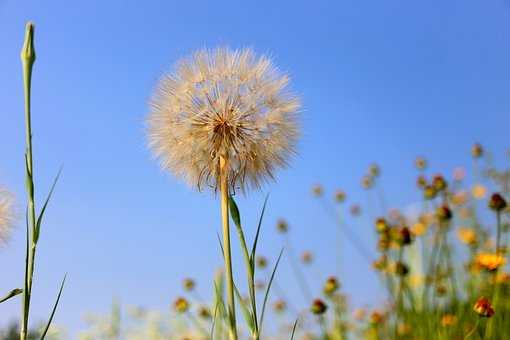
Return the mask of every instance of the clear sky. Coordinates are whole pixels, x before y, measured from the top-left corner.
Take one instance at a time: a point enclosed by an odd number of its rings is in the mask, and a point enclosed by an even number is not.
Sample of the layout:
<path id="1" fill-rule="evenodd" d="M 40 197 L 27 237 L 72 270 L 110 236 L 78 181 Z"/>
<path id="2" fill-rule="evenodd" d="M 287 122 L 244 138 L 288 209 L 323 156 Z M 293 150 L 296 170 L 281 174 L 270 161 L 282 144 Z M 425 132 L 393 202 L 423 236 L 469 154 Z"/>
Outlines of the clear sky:
<path id="1" fill-rule="evenodd" d="M 303 100 L 303 137 L 291 168 L 278 174 L 278 181 L 239 201 L 249 236 L 253 233 L 257 214 L 266 193 L 271 195 L 261 242 L 261 252 L 274 259 L 283 242 L 274 232 L 275 221 L 280 217 L 288 218 L 296 250 L 311 249 L 317 256 L 313 286 L 335 270 L 334 228 L 310 193 L 310 186 L 321 181 L 329 191 L 341 187 L 349 194 L 349 202 L 366 203 L 366 194 L 360 189 L 359 180 L 372 160 L 383 166 L 382 184 L 391 206 L 403 206 L 419 199 L 414 187 L 413 161 L 416 155 L 426 155 L 433 171 L 449 172 L 457 165 L 470 166 L 469 150 L 472 143 L 479 140 L 500 159 L 507 147 L 510 122 L 510 0 L 452 0 L 408 1 L 403 0 L 283 1 L 120 1 L 28 1 L 0 0 L 0 183 L 16 193 L 20 212 L 24 211 L 23 168 L 24 137 L 21 68 L 19 58 L 26 20 L 36 24 L 36 60 L 33 84 L 33 118 L 37 195 L 41 201 L 60 165 L 64 164 L 64 171 L 50 207 L 40 242 L 33 298 L 34 319 L 46 318 L 64 272 L 70 275 L 55 322 L 75 331 L 83 327 L 82 318 L 84 311 L 106 311 L 115 295 L 124 303 L 165 309 L 180 292 L 181 277 L 196 277 L 201 294 L 209 297 L 212 273 L 222 263 L 216 238 L 219 222 L 219 204 L 210 193 L 197 193 L 160 169 L 146 148 L 144 121 L 148 112 L 147 101 L 160 75 L 178 59 L 199 48 L 220 46 L 253 47 L 257 53 L 269 53 L 280 68 L 292 76 L 292 88 Z M 380 301 L 382 291 L 362 258 L 344 240 L 341 281 L 355 306 Z M 22 284 L 24 228 L 21 221 L 8 248 L 0 249 L 1 292 Z M 300 303 L 297 286 L 285 259 L 278 281 Z M 372 227 L 366 215 L 352 226 L 371 248 Z M 19 314 L 19 300 L 0 305 L 0 322 Z"/>

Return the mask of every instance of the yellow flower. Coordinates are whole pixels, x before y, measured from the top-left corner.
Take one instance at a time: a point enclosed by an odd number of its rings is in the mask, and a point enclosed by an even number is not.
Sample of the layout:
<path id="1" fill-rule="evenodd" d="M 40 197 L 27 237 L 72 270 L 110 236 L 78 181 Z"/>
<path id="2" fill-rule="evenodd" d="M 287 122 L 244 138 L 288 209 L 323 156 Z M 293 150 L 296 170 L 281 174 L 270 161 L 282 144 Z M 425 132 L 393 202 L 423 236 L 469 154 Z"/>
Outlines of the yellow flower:
<path id="1" fill-rule="evenodd" d="M 484 186 L 480 184 L 477 184 L 473 186 L 472 190 L 472 194 L 474 198 L 478 199 L 482 199 L 486 196 L 487 190 Z"/>
<path id="2" fill-rule="evenodd" d="M 457 323 L 457 317 L 454 315 L 450 314 L 446 314 L 442 316 L 441 321 L 441 325 L 444 327 L 446 327 L 454 325 Z"/>
<path id="3" fill-rule="evenodd" d="M 469 228 L 460 227 L 457 232 L 457 236 L 460 241 L 465 244 L 471 246 L 476 244 L 477 242 L 477 237 L 476 233 L 473 229 Z"/>
<path id="4" fill-rule="evenodd" d="M 409 279 L 409 283 L 411 287 L 416 288 L 423 284 L 424 280 L 424 277 L 421 275 L 413 274 L 415 275 L 410 275 Z"/>
<path id="5" fill-rule="evenodd" d="M 452 204 L 458 206 L 465 204 L 468 200 L 468 193 L 465 191 L 461 191 L 456 193 L 452 196 Z"/>
<path id="6" fill-rule="evenodd" d="M 195 281 L 191 278 L 185 278 L 183 282 L 183 286 L 186 291 L 193 291 L 196 285 Z"/>
<path id="7" fill-rule="evenodd" d="M 420 236 L 424 235 L 427 231 L 427 225 L 423 223 L 419 222 L 418 222 L 414 224 L 411 229 L 412 233 L 416 236 Z"/>
<path id="8" fill-rule="evenodd" d="M 475 261 L 478 266 L 489 271 L 492 271 L 497 269 L 502 266 L 506 263 L 506 261 L 504 257 L 498 254 L 488 253 L 481 253 L 476 256 L 476 257 Z"/>
<path id="9" fill-rule="evenodd" d="M 176 299 L 174 303 L 174 308 L 176 311 L 177 312 L 181 314 L 187 312 L 189 309 L 189 303 L 185 298 L 181 297 L 180 297 Z"/>
<path id="10" fill-rule="evenodd" d="M 339 203 L 340 203 L 344 202 L 346 198 L 346 194 L 345 192 L 341 190 L 337 190 L 335 193 L 335 200 Z"/>

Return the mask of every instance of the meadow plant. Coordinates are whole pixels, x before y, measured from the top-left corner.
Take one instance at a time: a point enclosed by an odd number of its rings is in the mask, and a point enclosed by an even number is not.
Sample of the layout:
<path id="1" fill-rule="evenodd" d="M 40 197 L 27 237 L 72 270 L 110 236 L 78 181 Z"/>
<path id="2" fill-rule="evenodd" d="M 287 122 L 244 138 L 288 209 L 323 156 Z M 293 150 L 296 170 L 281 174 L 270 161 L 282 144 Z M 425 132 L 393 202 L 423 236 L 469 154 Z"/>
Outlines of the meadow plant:
<path id="1" fill-rule="evenodd" d="M 222 244 L 225 267 L 226 300 L 230 339 L 237 339 L 235 298 L 236 292 L 232 269 L 229 212 L 230 207 L 239 234 L 247 269 L 251 304 L 248 318 L 252 337 L 257 339 L 259 335 L 253 274 L 255 265 L 254 255 L 248 252 L 241 226 L 239 213 L 232 196 L 238 190 L 245 192 L 251 188 L 259 188 L 261 184 L 273 178 L 276 169 L 286 166 L 289 158 L 294 152 L 299 132 L 297 121 L 297 112 L 300 106 L 297 98 L 286 89 L 290 78 L 279 73 L 266 56 L 257 57 L 251 50 L 231 50 L 223 47 L 210 51 L 199 51 L 189 58 L 179 62 L 174 73 L 163 77 L 151 102 L 152 108 L 148 122 L 149 145 L 164 168 L 183 178 L 199 190 L 208 187 L 219 193 L 222 219 L 223 240 Z M 262 310 L 260 322 L 264 319 Z"/>

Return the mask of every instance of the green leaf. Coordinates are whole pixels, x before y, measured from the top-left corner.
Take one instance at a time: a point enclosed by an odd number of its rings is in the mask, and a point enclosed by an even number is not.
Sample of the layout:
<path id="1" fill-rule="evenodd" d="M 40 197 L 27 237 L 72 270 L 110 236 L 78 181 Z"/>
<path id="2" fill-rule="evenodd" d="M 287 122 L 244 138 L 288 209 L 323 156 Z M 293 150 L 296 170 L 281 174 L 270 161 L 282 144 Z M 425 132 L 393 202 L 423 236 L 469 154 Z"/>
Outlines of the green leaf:
<path id="1" fill-rule="evenodd" d="M 237 226 L 241 226 L 241 222 L 239 210 L 235 201 L 232 196 L 229 196 L 229 202 L 230 214 L 234 222 Z"/>
<path id="2" fill-rule="evenodd" d="M 252 334 L 256 334 L 256 332 L 254 318 L 249 309 L 245 301 L 242 297 L 237 287 L 234 284 L 234 288 L 236 296 L 239 301 L 239 305 L 241 306 L 241 310 L 249 329 L 251 333 Z"/>
<path id="3" fill-rule="evenodd" d="M 5 297 L 0 298 L 0 303 L 2 303 L 22 293 L 23 291 L 22 289 L 18 288 L 11 290 L 9 293 L 4 296 Z"/>
<path id="4" fill-rule="evenodd" d="M 283 254 L 283 248 L 280 252 L 280 253 L 276 262 L 269 281 L 266 290 L 263 303 L 262 310 L 259 323 L 259 333 L 263 332 L 262 331 L 262 326 L 266 307 L 268 299 L 271 286 L 275 276 L 276 271 L 278 267 L 280 261 Z"/>
<path id="5" fill-rule="evenodd" d="M 66 273 L 62 281 L 57 298 L 52 310 L 50 317 L 46 326 L 41 336 L 40 340 L 44 340 L 45 337 L 48 331 L 52 321 L 58 305 L 60 299 L 66 279 L 67 275 Z"/>
<path id="6" fill-rule="evenodd" d="M 39 238 L 40 233 L 40 229 L 42 221 L 42 219 L 46 210 L 48 204 L 52 196 L 54 190 L 62 171 L 62 168 L 60 168 L 55 178 L 49 193 L 46 199 L 42 209 L 37 219 L 34 237 L 34 243 L 37 243 Z"/>

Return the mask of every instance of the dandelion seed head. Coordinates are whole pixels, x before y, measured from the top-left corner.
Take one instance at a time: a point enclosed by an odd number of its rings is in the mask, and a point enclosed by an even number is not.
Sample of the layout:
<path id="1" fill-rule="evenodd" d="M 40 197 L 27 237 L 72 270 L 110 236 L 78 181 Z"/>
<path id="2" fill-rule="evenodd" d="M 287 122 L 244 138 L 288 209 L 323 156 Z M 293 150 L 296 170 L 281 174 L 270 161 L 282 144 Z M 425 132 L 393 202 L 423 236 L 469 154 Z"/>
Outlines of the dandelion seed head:
<path id="1" fill-rule="evenodd" d="M 14 216 L 13 208 L 14 202 L 14 198 L 12 194 L 6 190 L 0 187 L 0 245 L 5 244 L 9 239 L 12 227 Z"/>
<path id="2" fill-rule="evenodd" d="M 257 57 L 250 49 L 234 50 L 219 48 L 211 51 L 203 50 L 178 63 L 174 72 L 163 77 L 151 101 L 151 110 L 148 120 L 149 147 L 160 161 L 163 168 L 172 172 L 200 190 L 208 186 L 216 189 L 219 183 L 220 161 L 222 157 L 228 160 L 227 174 L 231 188 L 239 188 L 243 191 L 249 188 L 258 188 L 269 179 L 273 179 L 276 170 L 287 166 L 289 158 L 294 154 L 299 134 L 298 119 L 299 99 L 288 91 L 289 78 L 278 71 L 269 58 L 263 56 Z"/>

